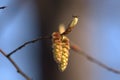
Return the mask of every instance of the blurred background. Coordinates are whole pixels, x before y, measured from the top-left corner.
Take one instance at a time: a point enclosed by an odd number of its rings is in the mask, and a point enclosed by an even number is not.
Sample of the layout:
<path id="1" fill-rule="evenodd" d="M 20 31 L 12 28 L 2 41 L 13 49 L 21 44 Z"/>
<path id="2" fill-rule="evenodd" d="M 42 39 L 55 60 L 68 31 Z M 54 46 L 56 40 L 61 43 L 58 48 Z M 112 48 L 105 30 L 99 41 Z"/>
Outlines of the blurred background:
<path id="1" fill-rule="evenodd" d="M 78 16 L 79 18 L 79 22 L 75 29 L 67 36 L 69 37 L 71 42 L 73 42 L 79 46 L 88 54 L 105 64 L 113 68 L 120 70 L 120 55 L 120 51 L 119 47 L 120 43 L 120 21 L 120 1 L 118 0 L 0 0 L 0 6 L 7 6 L 7 8 L 3 10 L 0 10 L 0 48 L 6 52 L 7 53 L 11 52 L 13 50 L 25 42 L 36 38 L 40 36 L 42 36 L 51 35 L 53 31 L 58 31 L 58 26 L 62 23 L 66 25 L 66 28 L 71 19 L 72 19 L 72 15 Z M 120 75 L 112 73 L 112 72 L 106 70 L 95 64 L 90 62 L 83 57 L 71 50 L 69 60 L 69 64 L 66 70 L 62 73 L 58 70 L 57 65 L 53 60 L 51 44 L 51 40 L 47 39 L 49 40 L 41 40 L 41 41 L 34 44 L 29 45 L 12 55 L 12 57 L 22 70 L 30 77 L 35 80 L 118 80 L 120 79 Z M 15 69 L 12 65 L 4 56 L 0 54 L 0 80 L 25 80 L 22 76 L 17 73 Z"/>

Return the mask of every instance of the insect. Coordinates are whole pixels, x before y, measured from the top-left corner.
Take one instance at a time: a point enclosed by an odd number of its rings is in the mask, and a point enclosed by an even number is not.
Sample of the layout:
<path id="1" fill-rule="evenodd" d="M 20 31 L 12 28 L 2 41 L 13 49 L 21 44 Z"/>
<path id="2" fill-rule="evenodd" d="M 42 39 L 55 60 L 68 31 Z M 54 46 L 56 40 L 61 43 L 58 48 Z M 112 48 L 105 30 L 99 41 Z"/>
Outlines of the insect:
<path id="1" fill-rule="evenodd" d="M 70 45 L 70 41 L 68 37 L 67 38 L 66 34 L 69 34 L 76 25 L 78 22 L 78 17 L 76 16 L 74 16 L 73 19 L 69 24 L 67 29 L 65 30 L 64 26 L 62 23 L 59 28 L 59 32 L 53 32 L 52 35 L 52 41 L 53 45 L 52 43 L 53 52 L 53 56 L 55 61 L 58 65 L 60 71 L 62 72 L 67 68 L 69 55 Z"/>

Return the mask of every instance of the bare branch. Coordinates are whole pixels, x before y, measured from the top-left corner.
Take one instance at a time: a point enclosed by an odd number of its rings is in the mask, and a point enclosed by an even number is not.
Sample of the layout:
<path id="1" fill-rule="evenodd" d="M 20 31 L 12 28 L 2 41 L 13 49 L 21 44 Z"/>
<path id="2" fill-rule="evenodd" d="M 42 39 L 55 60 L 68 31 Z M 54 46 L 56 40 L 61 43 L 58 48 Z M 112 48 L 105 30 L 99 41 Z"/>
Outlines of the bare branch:
<path id="1" fill-rule="evenodd" d="M 89 55 L 87 54 L 78 47 L 77 45 L 73 44 L 71 45 L 71 49 L 78 53 L 78 54 L 83 56 L 90 61 L 94 63 L 107 70 L 117 74 L 120 74 L 120 71 L 112 68 L 106 65 L 99 61 L 95 59 Z"/>
<path id="2" fill-rule="evenodd" d="M 9 53 L 8 55 L 1 50 L 0 51 L 13 65 L 17 70 L 17 72 L 27 79 L 27 80 L 31 80 L 26 74 L 21 71 L 21 70 L 17 65 L 12 59 L 10 56 L 19 50 L 20 50 L 26 46 L 26 45 L 37 42 L 41 40 L 47 39 L 51 39 L 51 36 L 43 36 L 45 37 L 40 37 L 36 39 L 29 41 L 26 42 L 14 50 Z M 85 51 L 80 50 L 80 49 L 77 45 L 73 44 L 71 45 L 71 49 L 78 53 L 78 54 L 83 56 L 88 60 L 94 63 L 107 70 L 117 74 L 120 74 L 120 71 L 112 68 L 95 59 L 89 55 L 84 52 Z"/>
<path id="3" fill-rule="evenodd" d="M 20 74 L 25 78 L 27 79 L 25 80 L 31 80 L 18 66 L 10 56 L 14 53 L 23 48 L 27 45 L 33 43 L 34 43 L 43 39 L 50 39 L 52 37 L 50 36 L 43 36 L 45 37 L 40 37 L 36 39 L 29 41 L 25 42 L 25 43 L 14 50 L 8 54 L 7 54 L 0 49 L 0 52 L 11 62 L 16 69 L 19 74 Z"/>
<path id="4" fill-rule="evenodd" d="M 21 70 L 11 57 L 8 57 L 7 54 L 0 49 L 0 51 L 12 64 L 16 69 L 19 74 L 20 74 L 25 78 L 27 79 L 25 80 L 32 80 Z"/>
<path id="5" fill-rule="evenodd" d="M 51 36 L 43 36 L 45 37 L 40 37 L 36 39 L 29 41 L 26 42 L 14 50 L 10 52 L 7 56 L 8 57 L 12 55 L 12 54 L 25 47 L 26 45 L 37 42 L 38 41 L 45 39 L 51 39 Z"/>

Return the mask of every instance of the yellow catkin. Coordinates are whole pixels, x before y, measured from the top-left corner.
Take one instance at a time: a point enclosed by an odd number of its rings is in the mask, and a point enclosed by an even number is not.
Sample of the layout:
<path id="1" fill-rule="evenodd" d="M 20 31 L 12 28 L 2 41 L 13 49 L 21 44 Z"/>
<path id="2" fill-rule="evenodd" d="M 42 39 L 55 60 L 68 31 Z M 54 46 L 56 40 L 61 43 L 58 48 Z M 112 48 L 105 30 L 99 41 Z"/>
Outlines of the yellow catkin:
<path id="1" fill-rule="evenodd" d="M 59 32 L 55 32 L 52 34 L 52 38 L 53 46 L 52 44 L 53 50 L 53 55 L 54 59 L 56 62 L 56 63 L 60 64 L 61 63 L 62 51 L 62 47 L 61 36 Z"/>
<path id="2" fill-rule="evenodd" d="M 62 72 L 65 70 L 68 64 L 69 52 L 70 47 L 69 40 L 66 36 L 62 36 L 62 52 L 61 63 L 59 65 L 59 70 Z"/>
<path id="3" fill-rule="evenodd" d="M 58 65 L 60 71 L 62 72 L 67 68 L 69 55 L 70 45 L 69 40 L 65 35 L 71 32 L 74 27 L 75 27 L 78 22 L 78 18 L 79 17 L 75 16 L 74 17 L 70 24 L 69 24 L 67 29 L 65 31 L 64 26 L 63 24 L 60 25 L 59 32 L 53 32 L 52 36 L 52 40 L 53 46 L 52 44 L 53 50 L 53 55 L 54 59 Z"/>

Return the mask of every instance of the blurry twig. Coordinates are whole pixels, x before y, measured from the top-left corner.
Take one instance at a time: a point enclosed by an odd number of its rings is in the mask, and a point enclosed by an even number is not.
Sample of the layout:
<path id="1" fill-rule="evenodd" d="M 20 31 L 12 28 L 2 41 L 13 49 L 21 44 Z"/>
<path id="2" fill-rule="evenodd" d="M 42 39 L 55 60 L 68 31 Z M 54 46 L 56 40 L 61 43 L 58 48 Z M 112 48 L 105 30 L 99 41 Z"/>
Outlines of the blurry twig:
<path id="1" fill-rule="evenodd" d="M 7 56 L 7 54 L 3 51 L 0 49 L 0 52 L 11 62 L 16 69 L 19 74 L 20 74 L 25 78 L 27 79 L 25 80 L 32 80 L 21 70 L 11 57 Z"/>
<path id="2" fill-rule="evenodd" d="M 4 6 L 0 7 L 0 9 L 5 9 L 6 7 L 7 6 Z"/>
<path id="3" fill-rule="evenodd" d="M 119 74 L 120 74 L 120 71 L 112 68 L 106 65 L 99 61 L 87 54 L 78 47 L 77 45 L 73 44 L 71 45 L 71 49 L 78 53 L 78 54 L 83 56 L 88 60 L 92 62 L 105 69 L 114 73 Z"/>
<path id="4" fill-rule="evenodd" d="M 84 52 L 85 51 L 80 50 L 80 49 L 77 45 L 73 44 L 71 45 L 71 49 L 78 53 L 80 55 L 84 56 L 87 60 L 92 62 L 107 70 L 117 74 L 120 74 L 120 71 L 112 68 L 106 65 L 92 57 Z M 6 56 L 8 57 L 12 55 L 12 54 L 25 47 L 26 45 L 37 42 L 38 41 L 45 39 L 51 39 L 51 36 L 47 36 L 43 37 L 40 37 L 36 39 L 26 42 L 22 45 L 11 52 L 7 55 Z"/>
<path id="5" fill-rule="evenodd" d="M 18 66 L 11 57 L 12 54 L 25 47 L 26 45 L 37 42 L 38 41 L 45 39 L 50 39 L 52 37 L 48 36 L 43 36 L 45 37 L 40 37 L 36 39 L 29 41 L 25 42 L 25 43 L 14 50 L 8 54 L 7 54 L 3 51 L 0 49 L 0 52 L 11 62 L 16 69 L 19 74 L 20 74 L 25 78 L 27 79 L 25 80 L 31 80 Z"/>
<path id="6" fill-rule="evenodd" d="M 13 65 L 16 69 L 18 73 L 22 75 L 26 80 L 31 80 L 18 66 L 11 57 L 11 55 L 12 55 L 16 52 L 20 50 L 26 46 L 26 45 L 37 42 L 38 41 L 46 39 L 51 39 L 51 36 L 42 36 L 44 37 L 40 37 L 36 39 L 29 41 L 26 42 L 14 50 L 12 51 L 8 54 L 7 54 L 3 51 L 0 49 L 0 51 Z M 98 65 L 107 70 L 117 74 L 120 74 L 120 71 L 112 68 L 95 59 L 89 55 L 84 52 L 85 51 L 80 50 L 78 46 L 73 44 L 71 45 L 71 49 L 78 53 L 79 54 L 83 56 L 88 60 Z M 63 35 L 65 35 L 71 32 L 74 27 L 74 25 L 75 27 L 78 21 L 78 18 L 75 16 L 72 21 L 69 25 L 69 26 L 64 33 L 60 34 Z M 1 7 L 0 8 L 1 9 L 3 9 L 7 7 L 5 6 Z"/>
<path id="7" fill-rule="evenodd" d="M 16 52 L 24 47 L 29 44 L 34 43 L 41 40 L 46 39 L 50 39 L 52 37 L 50 36 L 43 36 L 45 37 L 40 37 L 36 39 L 29 41 L 26 42 L 14 50 L 10 52 L 7 56 L 9 57 L 10 56 Z"/>

